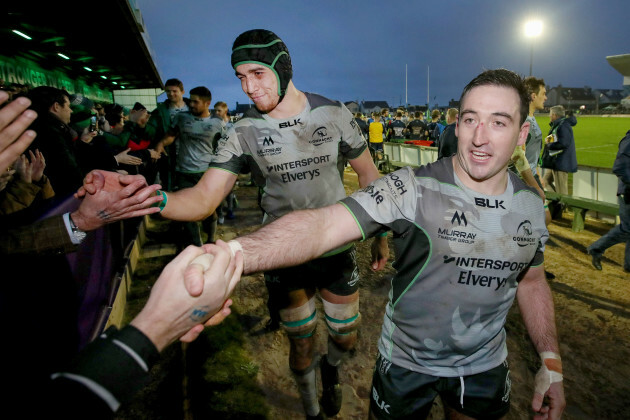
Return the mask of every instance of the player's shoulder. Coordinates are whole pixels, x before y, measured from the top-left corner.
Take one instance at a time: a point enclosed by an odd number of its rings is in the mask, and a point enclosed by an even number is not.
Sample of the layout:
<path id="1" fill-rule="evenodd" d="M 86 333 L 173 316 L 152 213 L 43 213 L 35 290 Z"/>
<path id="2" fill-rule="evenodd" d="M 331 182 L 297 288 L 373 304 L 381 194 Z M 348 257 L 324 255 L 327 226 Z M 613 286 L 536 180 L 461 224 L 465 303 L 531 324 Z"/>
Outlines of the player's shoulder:
<path id="1" fill-rule="evenodd" d="M 536 199 L 542 200 L 542 199 L 535 188 L 528 185 L 516 174 L 512 171 L 508 169 L 508 173 L 513 186 L 514 195 L 524 192 L 531 192 Z"/>
<path id="2" fill-rule="evenodd" d="M 312 110 L 322 107 L 328 107 L 330 106 L 338 108 L 342 108 L 342 103 L 325 97 L 316 93 L 304 92 L 305 95 L 309 103 Z"/>

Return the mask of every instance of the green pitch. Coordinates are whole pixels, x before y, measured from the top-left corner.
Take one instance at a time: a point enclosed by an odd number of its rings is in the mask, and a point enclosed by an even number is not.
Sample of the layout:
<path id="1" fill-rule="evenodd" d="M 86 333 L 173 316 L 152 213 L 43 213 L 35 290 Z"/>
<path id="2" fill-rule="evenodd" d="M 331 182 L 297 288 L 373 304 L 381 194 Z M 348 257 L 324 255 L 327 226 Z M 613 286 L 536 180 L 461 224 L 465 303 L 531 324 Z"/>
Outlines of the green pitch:
<path id="1" fill-rule="evenodd" d="M 630 118 L 618 118 L 590 116 L 581 116 L 577 115 L 577 125 L 573 127 L 576 148 L 577 160 L 579 165 L 598 167 L 612 168 L 618 148 L 618 143 L 625 135 L 630 128 Z M 535 117 L 543 133 L 543 140 L 549 130 L 549 115 L 536 115 Z"/>

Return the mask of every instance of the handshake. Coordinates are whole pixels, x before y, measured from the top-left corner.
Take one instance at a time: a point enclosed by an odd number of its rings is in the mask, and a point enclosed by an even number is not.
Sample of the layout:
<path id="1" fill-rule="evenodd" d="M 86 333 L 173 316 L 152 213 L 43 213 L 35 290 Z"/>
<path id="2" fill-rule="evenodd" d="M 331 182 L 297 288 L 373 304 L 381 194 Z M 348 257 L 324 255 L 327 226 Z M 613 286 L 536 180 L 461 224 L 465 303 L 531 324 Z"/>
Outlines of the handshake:
<path id="1" fill-rule="evenodd" d="M 142 331 L 156 346 L 160 352 L 167 346 L 178 339 L 184 342 L 194 341 L 206 326 L 217 325 L 229 315 L 232 302 L 229 297 L 240 279 L 243 269 L 243 261 L 242 250 L 238 242 L 232 241 L 228 244 L 220 240 L 215 244 L 207 244 L 202 247 L 189 246 L 166 266 L 153 287 L 149 298 L 144 308 L 131 322 L 132 325 Z"/>

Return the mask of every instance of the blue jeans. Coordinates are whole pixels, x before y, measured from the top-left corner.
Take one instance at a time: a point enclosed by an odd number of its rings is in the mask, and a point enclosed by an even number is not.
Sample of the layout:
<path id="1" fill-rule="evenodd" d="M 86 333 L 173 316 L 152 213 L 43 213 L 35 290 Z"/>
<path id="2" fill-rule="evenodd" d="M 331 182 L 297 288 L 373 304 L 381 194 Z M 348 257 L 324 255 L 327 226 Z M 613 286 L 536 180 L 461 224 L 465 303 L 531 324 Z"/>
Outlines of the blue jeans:
<path id="1" fill-rule="evenodd" d="M 592 254 L 601 256 L 608 248 L 619 243 L 626 242 L 624 261 L 624 269 L 630 270 L 630 204 L 626 203 L 623 196 L 618 196 L 619 208 L 620 224 L 615 226 L 599 239 L 588 247 L 587 250 Z"/>

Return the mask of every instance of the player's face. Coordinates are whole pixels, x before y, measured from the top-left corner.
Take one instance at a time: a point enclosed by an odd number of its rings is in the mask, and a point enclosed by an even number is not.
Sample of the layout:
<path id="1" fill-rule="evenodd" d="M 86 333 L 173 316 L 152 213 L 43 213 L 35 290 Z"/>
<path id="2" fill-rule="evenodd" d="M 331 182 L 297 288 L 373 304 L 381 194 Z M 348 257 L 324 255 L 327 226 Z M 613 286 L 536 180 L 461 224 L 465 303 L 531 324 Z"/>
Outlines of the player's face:
<path id="1" fill-rule="evenodd" d="M 165 90 L 168 100 L 175 103 L 179 103 L 182 100 L 183 96 L 183 91 L 177 86 L 167 86 Z"/>
<path id="2" fill-rule="evenodd" d="M 533 103 L 535 110 L 539 110 L 544 108 L 544 103 L 545 103 L 547 99 L 546 92 L 546 88 L 543 86 L 541 86 L 538 93 L 536 94 L 532 94 L 532 105 Z"/>
<path id="3" fill-rule="evenodd" d="M 278 82 L 274 73 L 267 67 L 255 63 L 239 65 L 236 69 L 236 76 L 240 79 L 242 88 L 247 95 L 254 103 L 257 109 L 262 112 L 270 112 L 279 104 L 278 86 Z"/>
<path id="4" fill-rule="evenodd" d="M 458 138 L 458 150 L 455 162 L 455 171 L 462 182 L 470 188 L 476 191 L 493 195 L 502 193 L 507 179 L 506 169 L 511 156 L 517 144 L 521 145 L 525 143 L 529 127 L 529 123 L 520 124 L 520 101 L 517 92 L 511 88 L 487 85 L 473 88 L 463 99 L 456 129 L 456 134 Z"/>
<path id="5" fill-rule="evenodd" d="M 191 95 L 189 103 L 189 109 L 192 115 L 199 116 L 203 114 L 205 110 L 209 109 L 210 102 L 203 99 L 196 95 Z"/>

